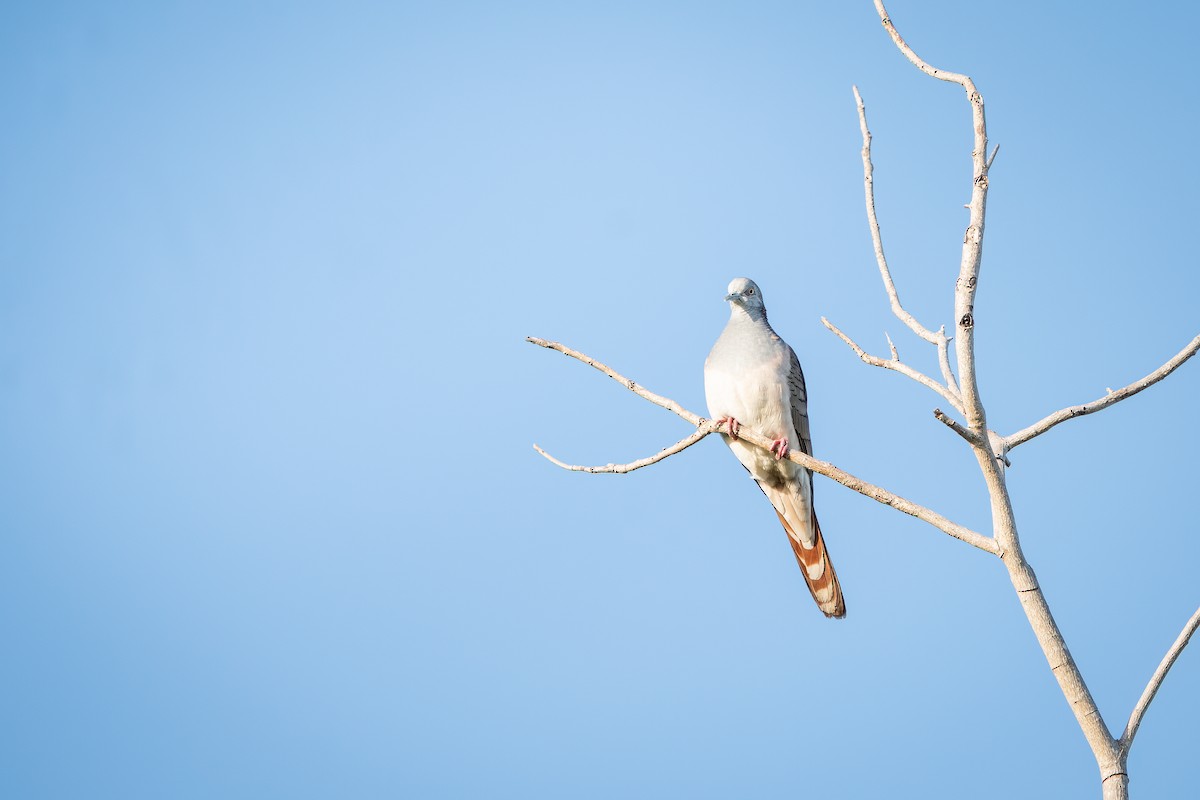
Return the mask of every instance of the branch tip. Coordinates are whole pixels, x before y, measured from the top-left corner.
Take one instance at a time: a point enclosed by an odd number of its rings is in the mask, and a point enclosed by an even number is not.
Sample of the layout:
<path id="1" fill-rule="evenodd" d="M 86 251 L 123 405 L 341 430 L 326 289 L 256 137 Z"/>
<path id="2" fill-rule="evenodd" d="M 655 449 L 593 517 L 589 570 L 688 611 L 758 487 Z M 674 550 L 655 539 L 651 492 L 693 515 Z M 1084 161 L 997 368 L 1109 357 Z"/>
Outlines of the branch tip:
<path id="1" fill-rule="evenodd" d="M 978 437 L 971 431 L 963 426 L 944 412 L 939 408 L 935 408 L 933 413 L 936 419 L 944 424 L 973 446 L 978 443 Z"/>
<path id="2" fill-rule="evenodd" d="M 991 156 L 987 159 L 986 164 L 986 170 L 989 172 L 1000 148 L 999 144 L 996 144 L 992 152 Z"/>

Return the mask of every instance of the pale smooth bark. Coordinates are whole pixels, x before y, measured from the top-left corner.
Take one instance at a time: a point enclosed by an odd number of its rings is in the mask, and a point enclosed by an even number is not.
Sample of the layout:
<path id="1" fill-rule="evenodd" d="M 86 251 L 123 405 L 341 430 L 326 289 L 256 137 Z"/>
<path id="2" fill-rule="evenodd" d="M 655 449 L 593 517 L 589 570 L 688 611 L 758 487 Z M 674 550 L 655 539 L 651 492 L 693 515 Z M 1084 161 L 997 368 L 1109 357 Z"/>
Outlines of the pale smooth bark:
<path id="1" fill-rule="evenodd" d="M 917 321 L 902 305 L 884 252 L 881 230 L 876 210 L 874 191 L 874 173 L 871 151 L 872 136 L 867 123 L 864 104 L 856 85 L 853 90 L 857 106 L 863 145 L 861 152 L 864 171 L 864 189 L 868 223 L 877 264 L 894 314 L 922 339 L 937 346 L 940 366 L 949 402 L 961 412 L 961 400 L 958 387 L 951 368 L 948 356 L 948 340 L 943 326 L 934 332 Z M 823 323 L 854 347 L 850 340 L 823 318 Z M 899 361 L 895 346 L 891 346 L 894 361 Z M 860 359 L 863 353 L 859 350 Z"/>

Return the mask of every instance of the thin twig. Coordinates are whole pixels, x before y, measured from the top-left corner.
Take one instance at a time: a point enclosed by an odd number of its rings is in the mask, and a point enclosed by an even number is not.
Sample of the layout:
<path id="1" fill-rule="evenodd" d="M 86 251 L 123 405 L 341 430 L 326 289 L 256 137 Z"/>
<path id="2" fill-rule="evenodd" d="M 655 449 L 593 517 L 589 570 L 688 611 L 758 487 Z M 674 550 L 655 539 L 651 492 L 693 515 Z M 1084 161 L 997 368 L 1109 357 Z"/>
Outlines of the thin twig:
<path id="1" fill-rule="evenodd" d="M 1178 353 L 1159 368 L 1137 381 L 1116 391 L 1110 391 L 1103 397 L 1089 403 L 1064 408 L 1009 436 L 1005 440 L 1009 450 L 1032 439 L 1064 421 L 1096 412 L 1138 393 L 1168 376 L 1200 350 L 1200 334 Z"/>
<path id="2" fill-rule="evenodd" d="M 879 222 L 876 211 L 873 187 L 873 165 L 871 159 L 871 147 L 872 135 L 869 130 L 863 100 L 856 85 L 853 89 L 857 107 L 863 144 L 862 150 L 866 209 L 876 259 L 893 313 L 921 338 L 930 343 L 937 343 L 936 334 L 922 325 L 908 312 L 904 309 L 900 300 L 884 253 Z"/>
<path id="3" fill-rule="evenodd" d="M 978 441 L 977 435 L 963 426 L 940 409 L 940 408 L 934 410 L 934 416 L 969 443 L 975 445 Z"/>
<path id="4" fill-rule="evenodd" d="M 948 350 L 948 340 L 944 332 L 944 326 L 935 333 L 921 325 L 902 305 L 884 253 L 873 188 L 873 164 L 871 158 L 872 135 L 869 130 L 864 103 L 856 85 L 852 90 L 855 97 L 863 143 L 862 152 L 866 208 L 870 231 L 877 263 L 893 313 L 921 338 L 937 346 L 945 386 L 960 408 L 959 391 L 949 363 Z M 893 345 L 893 361 L 899 361 Z"/>
<path id="5" fill-rule="evenodd" d="M 801 466 L 830 478 L 856 492 L 922 520 L 955 538 L 981 550 L 997 556 L 1000 552 L 994 540 L 952 521 L 932 510 L 863 480 L 829 463 L 815 459 L 797 450 L 791 450 L 786 457 Z M 528 336 L 527 341 L 562 353 L 594 367 L 646 399 L 672 412 L 695 425 L 697 429 L 693 434 L 667 450 L 678 452 L 717 430 L 719 425 L 691 412 L 669 399 L 652 393 L 603 364 L 580 352 L 556 342 Z M 630 471 L 644 465 L 609 465 L 605 467 L 587 467 L 570 465 L 555 459 L 535 445 L 535 449 L 558 466 L 572 471 L 595 472 L 620 472 L 622 467 L 630 466 Z M 773 442 L 769 437 L 743 426 L 738 433 L 740 439 L 770 452 Z M 646 460 L 648 464 L 661 460 L 672 454 L 663 452 Z"/>
<path id="6" fill-rule="evenodd" d="M 636 394 L 653 403 L 684 418 L 694 426 L 698 426 L 703 422 L 703 418 L 688 411 L 674 401 L 651 392 L 602 363 L 584 354 L 556 342 L 533 337 L 526 337 L 526 341 L 550 349 L 555 350 L 580 361 L 604 373 Z"/>
<path id="7" fill-rule="evenodd" d="M 602 466 L 585 466 L 568 464 L 554 457 L 536 444 L 532 445 L 537 452 L 556 465 L 566 470 L 599 474 L 625 474 L 660 461 L 693 445 L 715 431 L 720 423 L 709 421 L 699 426 L 694 433 L 654 455 L 625 464 L 609 464 Z"/>
<path id="8" fill-rule="evenodd" d="M 949 361 L 949 339 L 945 334 L 944 326 L 941 326 L 937 333 L 937 346 L 939 363 L 946 386 L 955 396 L 961 399 L 961 395 Z"/>
<path id="9" fill-rule="evenodd" d="M 997 155 L 1000 148 L 998 143 L 994 148 L 991 155 L 986 162 L 986 168 L 989 173 L 993 163 Z"/>
<path id="10" fill-rule="evenodd" d="M 1119 743 L 1122 753 L 1127 754 L 1144 716 L 1167 674 L 1200 625 L 1200 609 L 1196 610 L 1187 623 L 1158 666 L 1134 708 Z"/>
<path id="11" fill-rule="evenodd" d="M 823 324 L 849 346 L 861 360 L 870 365 L 895 371 L 908 377 L 942 396 L 953 408 L 962 413 L 961 401 L 944 386 L 931 378 L 897 359 L 884 359 L 865 352 L 859 345 L 827 319 L 822 317 Z"/>

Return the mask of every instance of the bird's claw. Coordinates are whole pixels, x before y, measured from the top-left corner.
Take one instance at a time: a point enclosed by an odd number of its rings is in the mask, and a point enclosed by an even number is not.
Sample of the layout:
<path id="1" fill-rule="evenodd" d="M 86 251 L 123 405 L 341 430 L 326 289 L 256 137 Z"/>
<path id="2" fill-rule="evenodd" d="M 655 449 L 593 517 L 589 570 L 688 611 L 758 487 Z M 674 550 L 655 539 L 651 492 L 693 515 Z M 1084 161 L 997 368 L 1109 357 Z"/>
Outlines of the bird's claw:
<path id="1" fill-rule="evenodd" d="M 781 438 L 773 441 L 770 448 L 770 452 L 775 453 L 777 461 L 786 457 L 789 451 L 789 441 L 785 438 Z"/>
<path id="2" fill-rule="evenodd" d="M 728 435 L 733 439 L 737 441 L 741 425 L 732 417 L 724 417 L 717 421 L 719 425 L 724 425 L 728 430 Z"/>

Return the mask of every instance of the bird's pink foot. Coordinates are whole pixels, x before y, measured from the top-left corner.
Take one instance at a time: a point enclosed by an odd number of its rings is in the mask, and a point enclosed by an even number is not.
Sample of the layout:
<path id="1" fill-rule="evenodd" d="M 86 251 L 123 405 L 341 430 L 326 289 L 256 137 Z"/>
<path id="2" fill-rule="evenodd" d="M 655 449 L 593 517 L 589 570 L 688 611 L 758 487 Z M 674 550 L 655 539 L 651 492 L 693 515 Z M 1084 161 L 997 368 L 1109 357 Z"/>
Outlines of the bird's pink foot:
<path id="1" fill-rule="evenodd" d="M 780 460 L 786 457 L 789 451 L 789 443 L 787 438 L 781 438 L 773 441 L 769 450 L 776 455 L 776 460 Z"/>
<path id="2" fill-rule="evenodd" d="M 721 425 L 725 425 L 728 430 L 728 435 L 733 439 L 737 441 L 741 425 L 732 417 L 724 417 L 716 421 Z"/>

